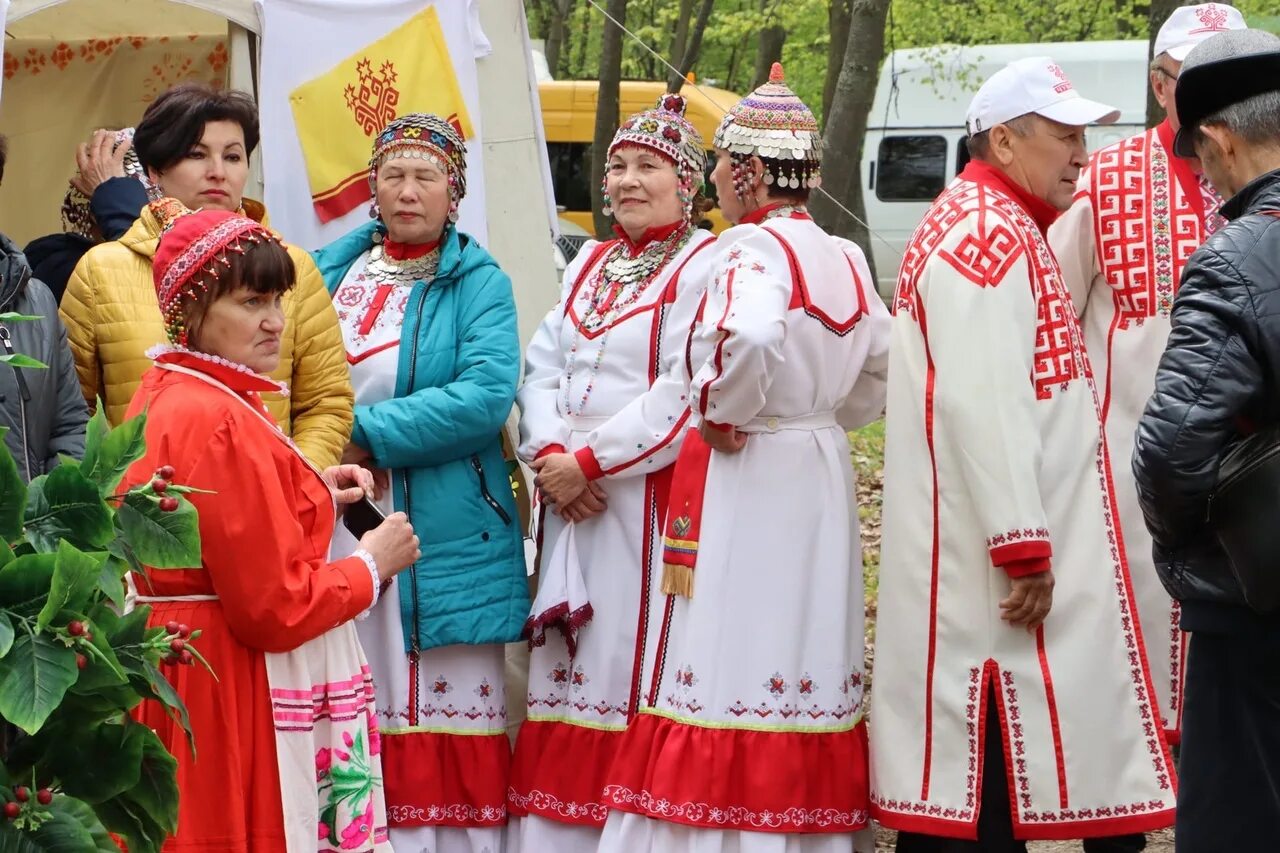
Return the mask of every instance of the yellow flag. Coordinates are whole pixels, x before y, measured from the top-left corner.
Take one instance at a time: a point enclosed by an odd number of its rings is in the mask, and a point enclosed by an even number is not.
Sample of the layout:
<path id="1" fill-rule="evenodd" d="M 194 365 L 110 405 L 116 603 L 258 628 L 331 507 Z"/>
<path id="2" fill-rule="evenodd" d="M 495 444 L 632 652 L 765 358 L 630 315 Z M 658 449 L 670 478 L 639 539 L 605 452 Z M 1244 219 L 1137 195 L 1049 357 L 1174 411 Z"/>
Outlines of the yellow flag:
<path id="1" fill-rule="evenodd" d="M 428 7 L 388 34 L 350 55 L 324 74 L 301 85 L 290 94 L 291 106 L 304 155 L 314 208 L 323 223 L 346 214 L 372 198 L 368 180 L 368 165 L 374 137 L 395 117 L 416 112 L 433 113 L 450 121 L 466 140 L 471 138 L 472 128 L 435 7 Z"/>

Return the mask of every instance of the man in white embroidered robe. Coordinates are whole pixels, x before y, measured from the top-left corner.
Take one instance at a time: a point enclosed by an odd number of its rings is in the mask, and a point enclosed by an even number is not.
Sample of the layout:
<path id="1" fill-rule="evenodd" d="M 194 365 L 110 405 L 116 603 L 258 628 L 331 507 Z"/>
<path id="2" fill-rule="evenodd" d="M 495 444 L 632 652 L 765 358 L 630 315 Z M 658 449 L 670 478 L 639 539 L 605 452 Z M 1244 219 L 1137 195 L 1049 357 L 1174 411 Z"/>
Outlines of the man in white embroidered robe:
<path id="1" fill-rule="evenodd" d="M 1116 499 L 1145 647 L 1166 736 L 1175 744 L 1179 736 L 1186 647 L 1177 607 L 1158 579 L 1152 560 L 1152 542 L 1139 507 L 1130 464 L 1137 423 L 1152 391 L 1155 372 L 1170 332 L 1170 315 L 1182 268 L 1191 254 L 1223 221 L 1216 211 L 1221 202 L 1193 162 L 1172 154 L 1173 138 L 1180 126 L 1173 95 L 1182 61 L 1193 46 L 1223 30 L 1246 28 L 1238 9 L 1211 3 L 1177 8 L 1160 29 L 1149 78 L 1155 97 L 1169 115 L 1159 126 L 1095 152 L 1082 174 L 1072 207 L 1050 228 L 1049 239 L 1080 319 L 1099 394 L 1113 468 Z"/>
<path id="2" fill-rule="evenodd" d="M 908 245 L 896 295 L 889 375 L 883 542 L 871 734 L 873 817 L 900 831 L 899 852 L 972 849 L 976 838 L 984 851 L 1025 850 L 1024 839 L 1089 838 L 1085 850 L 1101 849 L 1097 837 L 1142 832 L 1172 823 L 1176 780 L 1156 715 L 1121 543 L 1097 396 L 1074 310 L 1043 231 L 1070 202 L 1080 170 L 1086 163 L 1083 125 L 1117 118 L 1116 110 L 1081 98 L 1052 59 L 1037 56 L 1009 64 L 979 89 L 967 116 L 973 160 L 936 202 Z"/>

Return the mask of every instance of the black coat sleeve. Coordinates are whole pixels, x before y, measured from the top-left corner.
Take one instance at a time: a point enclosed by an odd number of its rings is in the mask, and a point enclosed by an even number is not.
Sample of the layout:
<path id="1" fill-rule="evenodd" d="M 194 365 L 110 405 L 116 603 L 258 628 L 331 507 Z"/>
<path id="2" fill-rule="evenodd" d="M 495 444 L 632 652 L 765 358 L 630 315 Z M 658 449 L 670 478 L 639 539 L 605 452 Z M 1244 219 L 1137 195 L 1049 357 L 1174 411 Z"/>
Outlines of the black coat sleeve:
<path id="1" fill-rule="evenodd" d="M 1205 535 L 1208 498 L 1216 482 L 1220 459 L 1228 444 L 1240 434 L 1239 420 L 1263 392 L 1265 375 L 1255 353 L 1258 320 L 1249 281 L 1225 257 L 1207 246 L 1200 248 L 1187 264 L 1173 311 L 1171 335 L 1157 371 L 1154 390 L 1136 430 L 1133 464 L 1139 498 L 1158 559 Z"/>
<path id="2" fill-rule="evenodd" d="M 105 181 L 96 188 L 90 201 L 91 211 L 105 240 L 115 240 L 124 234 L 138 217 L 142 209 L 148 202 L 146 190 L 140 181 L 133 177 L 114 177 Z"/>

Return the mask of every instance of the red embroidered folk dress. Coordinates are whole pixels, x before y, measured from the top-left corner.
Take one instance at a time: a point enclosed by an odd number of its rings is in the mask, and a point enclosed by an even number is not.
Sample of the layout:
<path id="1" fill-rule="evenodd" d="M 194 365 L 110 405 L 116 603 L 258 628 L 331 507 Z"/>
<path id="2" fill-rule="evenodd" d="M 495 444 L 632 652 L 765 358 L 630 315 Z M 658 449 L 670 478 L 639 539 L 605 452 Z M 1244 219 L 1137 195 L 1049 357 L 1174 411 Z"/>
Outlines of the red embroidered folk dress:
<path id="1" fill-rule="evenodd" d="M 127 416 L 147 410 L 146 455 L 127 472 L 123 489 L 148 481 L 159 466 L 172 465 L 178 482 L 216 492 L 189 496 L 199 512 L 203 565 L 195 569 L 149 570 L 146 577 L 132 576 L 140 596 L 154 598 L 216 596 L 215 600 L 153 601 L 150 625 L 176 620 L 203 632 L 195 643 L 217 675 L 217 680 L 201 666 L 164 665 L 163 670 L 187 706 L 197 749 L 194 761 L 184 733 L 157 702 L 144 702 L 136 716 L 153 729 L 178 761 L 177 778 L 180 792 L 178 833 L 163 848 L 174 853 L 279 853 L 296 848 L 287 842 L 281 791 L 316 790 L 316 781 L 354 751 L 324 750 L 299 774 L 296 761 L 280 770 L 267 653 L 291 651 L 335 628 L 350 632 L 352 650 L 361 658 L 349 621 L 370 606 L 375 591 L 368 565 L 357 556 L 327 564 L 326 556 L 335 521 L 330 489 L 261 415 L 259 392 L 279 390 L 266 379 L 189 354 L 160 356 L 162 360 L 210 377 L 235 392 L 242 400 L 192 375 L 154 367 L 145 374 Z M 309 828 L 310 850 L 372 849 L 358 840 L 359 820 L 333 827 L 334 844 L 314 822 Z M 376 778 L 378 741 L 375 725 L 364 748 Z M 365 685 L 353 685 L 347 706 L 363 705 Z M 339 717 L 337 697 L 325 695 L 326 712 Z M 372 830 L 385 850 L 385 817 Z M 306 718 L 311 719 L 311 696 L 306 696 Z"/>
<path id="2" fill-rule="evenodd" d="M 1061 265 L 1064 281 L 1073 298 L 1102 401 L 1102 410 L 1113 466 L 1118 511 L 1153 683 L 1166 731 L 1173 743 L 1179 738 L 1187 643 L 1180 626 L 1179 604 L 1170 598 L 1153 567 L 1152 544 L 1140 506 L 1130 464 L 1137 424 L 1154 389 L 1154 376 L 1170 332 L 1173 301 L 1185 262 L 1223 220 L 1216 210 L 1222 202 L 1189 162 L 1172 154 L 1173 130 L 1168 122 L 1095 152 L 1082 173 L 1072 207 L 1048 230 L 1049 243 Z"/>
<path id="3" fill-rule="evenodd" d="M 939 197 L 909 242 L 895 296 L 887 407 L 883 536 L 871 735 L 872 815 L 889 828 L 955 838 L 977 837 L 986 715 L 997 713 L 1007 759 L 1014 837 L 1021 839 L 1069 839 L 1148 831 L 1173 823 L 1176 783 L 1151 684 L 1117 514 L 1113 470 L 1129 462 L 1109 455 L 1092 368 L 1060 269 L 1042 234 L 1057 212 L 989 165 L 975 161 Z M 1055 579 L 1052 611 L 1035 634 L 1002 621 L 998 603 L 1007 596 L 1013 563 L 1049 560 Z"/>
<path id="4" fill-rule="evenodd" d="M 866 731 L 863 719 L 864 603 L 854 478 L 846 433 L 878 417 L 884 405 L 889 318 L 858 247 L 824 233 L 805 212 L 774 204 L 753 213 L 718 238 L 704 308 L 689 342 L 690 402 L 699 420 L 748 433 L 745 447 L 735 454 L 712 452 L 705 471 L 692 596 L 651 597 L 647 621 L 656 626 L 639 700 L 607 776 L 603 801 L 611 807 L 599 849 L 603 853 L 698 851 L 704 853 L 848 852 L 868 820 Z M 670 513 L 687 512 L 673 487 Z"/>

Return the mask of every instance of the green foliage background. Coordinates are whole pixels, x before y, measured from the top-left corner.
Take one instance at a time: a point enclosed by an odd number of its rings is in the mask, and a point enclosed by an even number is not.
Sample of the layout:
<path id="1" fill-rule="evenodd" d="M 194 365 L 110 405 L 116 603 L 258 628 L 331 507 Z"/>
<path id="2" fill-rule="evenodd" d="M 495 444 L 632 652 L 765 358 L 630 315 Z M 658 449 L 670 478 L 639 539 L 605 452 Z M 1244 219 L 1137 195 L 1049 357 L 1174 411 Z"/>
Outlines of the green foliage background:
<path id="1" fill-rule="evenodd" d="M 1124 0 L 956 0 L 894 0 L 886 32 L 886 49 L 927 46 L 947 43 L 968 44 L 1039 42 L 1148 38 L 1148 4 Z M 828 28 L 829 0 L 716 0 L 704 39 L 702 53 L 694 69 L 698 80 L 743 94 L 751 87 L 757 41 L 756 34 L 766 25 L 779 24 L 788 32 L 782 56 L 789 84 L 806 103 L 820 110 L 830 39 Z M 574 0 L 560 69 L 551 69 L 559 79 L 596 79 L 603 14 L 583 0 Z M 680 5 L 678 0 L 629 0 L 626 26 L 664 57 L 668 55 Z M 664 79 L 666 72 L 659 62 L 631 39 L 624 40 L 623 79 Z M 1280 0 L 1239 0 L 1235 4 L 1252 26 L 1280 31 Z M 545 38 L 549 21 L 549 0 L 526 0 L 532 37 Z"/>

